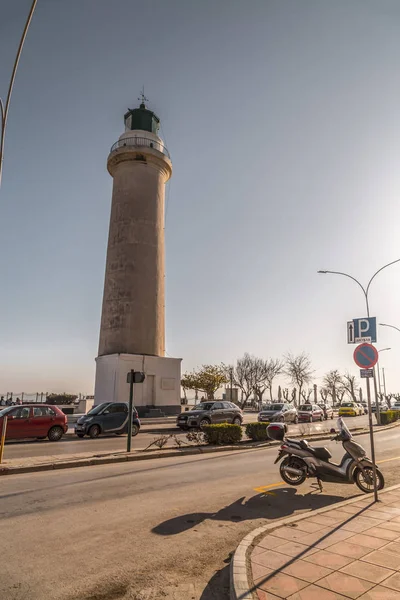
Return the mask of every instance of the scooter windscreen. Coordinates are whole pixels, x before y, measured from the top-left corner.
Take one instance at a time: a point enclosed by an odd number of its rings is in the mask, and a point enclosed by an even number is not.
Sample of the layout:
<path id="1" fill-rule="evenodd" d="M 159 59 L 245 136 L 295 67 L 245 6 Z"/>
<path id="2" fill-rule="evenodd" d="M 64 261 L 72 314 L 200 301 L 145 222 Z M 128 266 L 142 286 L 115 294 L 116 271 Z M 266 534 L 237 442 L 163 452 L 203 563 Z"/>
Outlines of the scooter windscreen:
<path id="1" fill-rule="evenodd" d="M 340 433 L 340 435 L 343 441 L 351 440 L 352 438 L 351 432 L 349 430 L 341 417 L 339 417 L 337 421 L 337 425 Z"/>

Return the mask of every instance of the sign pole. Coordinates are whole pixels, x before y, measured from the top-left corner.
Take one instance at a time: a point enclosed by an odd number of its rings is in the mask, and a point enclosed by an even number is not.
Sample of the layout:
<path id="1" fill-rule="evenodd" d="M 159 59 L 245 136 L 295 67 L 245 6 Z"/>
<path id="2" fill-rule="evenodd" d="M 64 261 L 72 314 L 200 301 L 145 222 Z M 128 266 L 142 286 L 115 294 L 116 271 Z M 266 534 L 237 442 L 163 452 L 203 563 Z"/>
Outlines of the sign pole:
<path id="1" fill-rule="evenodd" d="M 133 407 L 133 396 L 134 374 L 134 370 L 131 370 L 129 375 L 130 375 L 129 381 L 130 387 L 129 396 L 129 400 L 128 423 L 128 429 L 127 448 L 127 452 L 131 452 L 132 432 Z"/>
<path id="2" fill-rule="evenodd" d="M 368 405 L 369 427 L 370 438 L 371 452 L 371 458 L 373 466 L 374 492 L 374 501 L 378 503 L 377 475 L 376 477 L 375 451 L 372 416 L 371 403 L 370 381 L 368 377 L 366 381 L 367 389 L 367 401 Z"/>

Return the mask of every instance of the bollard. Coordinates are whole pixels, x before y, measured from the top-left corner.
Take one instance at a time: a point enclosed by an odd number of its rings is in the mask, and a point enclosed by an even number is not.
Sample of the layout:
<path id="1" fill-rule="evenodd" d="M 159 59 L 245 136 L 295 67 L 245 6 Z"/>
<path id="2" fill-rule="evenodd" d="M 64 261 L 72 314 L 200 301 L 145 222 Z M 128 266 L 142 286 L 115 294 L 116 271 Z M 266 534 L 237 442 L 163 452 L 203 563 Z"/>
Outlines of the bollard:
<path id="1" fill-rule="evenodd" d="M 2 463 L 4 450 L 5 440 L 6 437 L 7 423 L 8 418 L 6 414 L 3 418 L 3 422 L 1 435 L 0 448 L 0 464 Z"/>

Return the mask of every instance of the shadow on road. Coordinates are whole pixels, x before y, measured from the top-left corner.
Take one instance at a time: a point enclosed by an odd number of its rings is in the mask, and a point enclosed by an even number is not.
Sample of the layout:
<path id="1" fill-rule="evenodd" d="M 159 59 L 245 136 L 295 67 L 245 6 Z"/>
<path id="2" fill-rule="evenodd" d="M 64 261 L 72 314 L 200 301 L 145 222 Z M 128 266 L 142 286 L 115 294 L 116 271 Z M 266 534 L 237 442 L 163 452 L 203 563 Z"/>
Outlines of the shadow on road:
<path id="1" fill-rule="evenodd" d="M 227 561 L 224 561 L 229 563 L 225 567 L 215 573 L 208 583 L 201 596 L 199 600 L 229 600 L 230 596 L 230 557 Z"/>
<path id="2" fill-rule="evenodd" d="M 236 522 L 248 520 L 263 519 L 273 520 L 283 518 L 291 515 L 297 511 L 306 511 L 321 508 L 343 500 L 343 497 L 330 494 L 310 492 L 303 495 L 293 488 L 286 487 L 253 496 L 246 501 L 246 497 L 242 497 L 228 506 L 224 507 L 216 513 L 199 512 L 182 515 L 163 522 L 152 529 L 153 533 L 163 536 L 175 535 L 188 530 L 207 519 L 217 521 Z"/>

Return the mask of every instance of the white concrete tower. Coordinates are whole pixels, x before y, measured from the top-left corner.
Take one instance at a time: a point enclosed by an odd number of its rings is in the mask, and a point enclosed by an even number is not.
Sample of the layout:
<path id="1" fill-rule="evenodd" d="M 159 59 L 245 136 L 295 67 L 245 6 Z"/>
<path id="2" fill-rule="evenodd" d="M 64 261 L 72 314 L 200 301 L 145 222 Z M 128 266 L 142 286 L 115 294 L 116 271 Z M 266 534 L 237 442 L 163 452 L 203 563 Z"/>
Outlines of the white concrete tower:
<path id="1" fill-rule="evenodd" d="M 124 117 L 125 131 L 111 149 L 107 164 L 108 171 L 114 179 L 104 289 L 98 358 L 96 364 L 95 404 L 111 400 L 124 402 L 128 400 L 129 388 L 126 382 L 127 373 L 132 369 L 144 371 L 146 375 L 145 383 L 135 387 L 135 404 L 142 415 L 156 408 L 167 414 L 180 412 L 180 359 L 165 358 L 165 267 L 164 212 L 165 185 L 172 174 L 172 164 L 167 149 L 158 135 L 159 120 L 155 113 L 146 108 L 143 95 L 141 107 L 128 110 Z"/>

